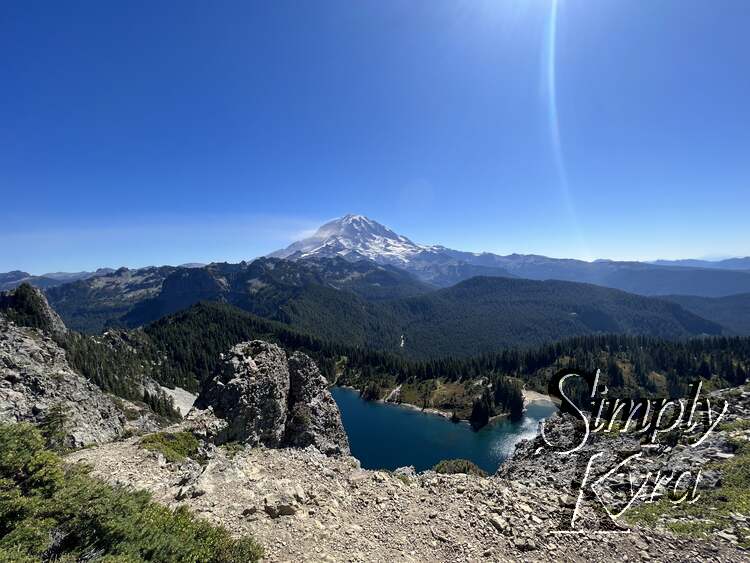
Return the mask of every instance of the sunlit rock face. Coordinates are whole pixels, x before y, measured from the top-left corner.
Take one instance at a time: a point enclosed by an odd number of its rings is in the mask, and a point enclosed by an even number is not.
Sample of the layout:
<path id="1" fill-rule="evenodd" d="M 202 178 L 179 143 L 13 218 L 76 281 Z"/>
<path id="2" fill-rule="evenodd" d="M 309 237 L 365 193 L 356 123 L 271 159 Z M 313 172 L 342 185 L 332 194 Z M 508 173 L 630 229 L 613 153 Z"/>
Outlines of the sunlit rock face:
<path id="1" fill-rule="evenodd" d="M 196 407 L 203 409 L 212 407 L 216 415 L 226 421 L 228 425 L 219 438 L 220 442 L 237 441 L 255 445 L 262 444 L 272 448 L 280 446 L 283 438 L 286 421 L 289 386 L 289 375 L 285 353 L 278 346 L 260 341 L 252 341 L 238 344 L 230 349 L 223 361 L 222 371 L 209 382 L 196 401 Z"/>
<path id="2" fill-rule="evenodd" d="M 50 338 L 36 329 L 19 327 L 6 319 L 0 313 L 0 423 L 27 422 L 37 424 L 48 422 L 54 415 L 63 446 L 75 448 L 101 444 L 114 440 L 124 433 L 125 418 L 112 399 L 92 383 L 74 371 L 67 362 L 64 351 Z"/>
<path id="3" fill-rule="evenodd" d="M 275 448 L 284 446 L 301 447 L 313 446 L 328 455 L 349 453 L 348 440 L 341 421 L 339 410 L 327 387 L 327 382 L 312 359 L 298 351 L 288 359 L 284 351 L 277 345 L 257 340 L 238 344 L 225 355 L 222 370 L 207 385 L 196 401 L 196 408 L 211 409 L 224 423 L 214 440 L 220 443 L 234 441 Z"/>

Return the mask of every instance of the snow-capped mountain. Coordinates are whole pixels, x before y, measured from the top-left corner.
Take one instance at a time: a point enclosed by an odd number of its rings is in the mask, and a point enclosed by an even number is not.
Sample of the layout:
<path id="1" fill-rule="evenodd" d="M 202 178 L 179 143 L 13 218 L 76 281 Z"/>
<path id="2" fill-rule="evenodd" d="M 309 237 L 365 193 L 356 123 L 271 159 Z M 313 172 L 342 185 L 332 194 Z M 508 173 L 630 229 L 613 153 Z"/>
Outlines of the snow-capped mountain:
<path id="1" fill-rule="evenodd" d="M 424 281 L 437 286 L 446 287 L 475 276 L 517 277 L 540 280 L 553 279 L 591 283 L 644 295 L 666 295 L 673 294 L 715 297 L 750 292 L 750 273 L 742 271 L 659 265 L 640 262 L 623 262 L 608 260 L 589 262 L 583 260 L 550 258 L 545 256 L 512 254 L 504 256 L 486 252 L 476 253 L 453 250 L 442 246 L 418 244 L 375 221 L 364 216 L 350 214 L 325 224 L 312 236 L 294 243 L 285 249 L 274 252 L 268 256 L 293 260 L 320 258 L 342 257 L 351 261 L 366 259 L 404 269 Z"/>
<path id="2" fill-rule="evenodd" d="M 446 287 L 466 279 L 480 275 L 491 276 L 516 277 L 505 268 L 502 257 L 487 253 L 478 254 L 453 250 L 437 245 L 419 244 L 379 223 L 362 215 L 349 214 L 325 224 L 319 228 L 313 236 L 296 242 L 285 249 L 274 252 L 268 256 L 296 260 L 326 257 L 342 257 L 351 261 L 366 259 L 381 264 L 395 266 L 408 271 L 423 281 L 442 287 Z"/>
<path id="3" fill-rule="evenodd" d="M 405 266 L 419 254 L 436 250 L 437 247 L 431 247 L 420 245 L 382 225 L 364 216 L 349 214 L 343 217 L 329 222 L 320 227 L 313 236 L 294 243 L 285 249 L 277 251 L 268 256 L 272 257 L 298 259 L 317 257 L 333 257 L 340 256 L 350 260 L 369 259 L 382 264 Z"/>

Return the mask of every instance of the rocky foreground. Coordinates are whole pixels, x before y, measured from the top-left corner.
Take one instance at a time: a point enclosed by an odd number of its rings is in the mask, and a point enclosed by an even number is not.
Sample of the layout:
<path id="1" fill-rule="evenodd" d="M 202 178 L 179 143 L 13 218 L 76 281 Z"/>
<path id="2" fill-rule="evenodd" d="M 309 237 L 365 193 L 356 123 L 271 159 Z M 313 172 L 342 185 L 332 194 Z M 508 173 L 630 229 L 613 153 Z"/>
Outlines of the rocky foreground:
<path id="1" fill-rule="evenodd" d="M 570 516 L 573 499 L 555 488 L 497 477 L 483 478 L 466 475 L 440 475 L 430 471 L 416 475 L 407 470 L 388 472 L 361 470 L 358 461 L 351 456 L 328 457 L 314 449 L 211 448 L 204 462 L 167 463 L 162 455 L 141 449 L 138 438 L 84 450 L 68 456 L 68 461 L 91 463 L 94 475 L 109 482 L 151 491 L 155 499 L 173 507 L 182 505 L 238 534 L 252 534 L 265 548 L 267 561 L 598 561 L 625 560 L 688 561 L 746 561 L 748 553 L 726 542 L 683 539 L 664 532 L 636 529 L 628 534 L 559 535 L 554 533 Z"/>
<path id="2" fill-rule="evenodd" d="M 288 358 L 278 347 L 260 341 L 237 345 L 225 356 L 224 369 L 197 400 L 200 407 L 168 432 L 187 432 L 203 440 L 194 458 L 169 462 L 162 453 L 144 450 L 139 437 L 76 452 L 67 459 L 92 465 L 94 475 L 111 483 L 150 491 L 156 500 L 172 507 L 183 506 L 239 535 L 250 534 L 265 547 L 267 561 L 586 561 L 637 560 L 676 561 L 739 561 L 747 558 L 745 550 L 722 536 L 706 540 L 678 537 L 665 530 L 602 524 L 603 510 L 588 504 L 581 512 L 580 534 L 556 533 L 567 529 L 576 500 L 569 494 L 570 483 L 557 478 L 569 468 L 560 460 L 543 455 L 535 440 L 519 446 L 518 457 L 501 474 L 486 478 L 469 475 L 444 475 L 429 471 L 418 474 L 406 467 L 393 472 L 364 470 L 349 453 L 338 412 L 314 363 L 301 353 Z M 568 433 L 565 419 L 554 422 L 550 432 Z"/>

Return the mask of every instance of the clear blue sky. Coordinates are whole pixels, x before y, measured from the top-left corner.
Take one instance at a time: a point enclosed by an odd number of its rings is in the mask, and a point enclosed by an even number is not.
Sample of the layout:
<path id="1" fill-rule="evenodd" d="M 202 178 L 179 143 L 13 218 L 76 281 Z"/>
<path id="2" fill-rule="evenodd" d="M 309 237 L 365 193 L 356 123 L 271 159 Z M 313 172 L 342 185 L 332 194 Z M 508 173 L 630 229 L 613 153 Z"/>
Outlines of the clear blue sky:
<path id="1" fill-rule="evenodd" d="M 18 268 L 33 272 L 250 258 L 278 248 L 327 219 L 351 212 L 367 215 L 418 241 L 469 250 L 539 253 L 563 257 L 646 259 L 750 254 L 750 49 L 747 38 L 750 3 L 745 0 L 559 0 L 555 17 L 553 0 L 295 1 L 4 1 L 0 6 L 0 271 Z"/>

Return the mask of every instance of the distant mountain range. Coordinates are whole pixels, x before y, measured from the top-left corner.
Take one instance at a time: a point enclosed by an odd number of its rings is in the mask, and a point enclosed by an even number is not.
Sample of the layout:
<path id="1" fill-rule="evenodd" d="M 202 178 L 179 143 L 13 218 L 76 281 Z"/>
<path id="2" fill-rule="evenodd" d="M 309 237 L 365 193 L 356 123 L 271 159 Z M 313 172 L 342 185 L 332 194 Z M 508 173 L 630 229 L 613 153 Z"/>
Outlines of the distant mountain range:
<path id="1" fill-rule="evenodd" d="M 107 274 L 79 279 L 75 281 L 45 288 L 47 299 L 69 327 L 84 332 L 99 332 L 108 324 L 128 313 L 135 305 L 160 293 L 164 281 L 169 274 L 175 272 L 177 268 L 169 266 L 135 269 L 121 268 Z"/>
<path id="2" fill-rule="evenodd" d="M 53 287 L 78 280 L 112 273 L 115 270 L 108 268 L 101 268 L 93 272 L 84 271 L 72 273 L 62 272 L 57 272 L 44 274 L 37 276 L 18 270 L 5 273 L 0 273 L 0 291 L 12 289 L 23 283 L 28 283 L 32 285 L 43 289 Z"/>
<path id="3" fill-rule="evenodd" d="M 295 260 L 316 257 L 342 257 L 348 260 L 369 259 L 381 264 L 389 264 L 413 273 L 420 279 L 439 287 L 446 287 L 478 275 L 522 278 L 540 280 L 559 280 L 590 283 L 644 295 L 663 295 L 670 294 L 718 297 L 750 291 L 750 272 L 721 268 L 692 267 L 606 260 L 589 261 L 549 258 L 544 256 L 514 254 L 503 256 L 490 253 L 473 253 L 453 250 L 440 246 L 419 245 L 372 220 L 360 215 L 347 215 L 324 225 L 311 237 L 294 243 L 285 249 L 274 252 L 269 256 Z"/>
<path id="4" fill-rule="evenodd" d="M 139 327 L 202 301 L 225 302 L 267 319 L 275 320 L 326 341 L 384 350 L 414 358 L 467 356 L 510 346 L 534 344 L 566 337 L 600 333 L 640 334 L 670 338 L 722 334 L 723 327 L 689 312 L 677 304 L 589 284 L 479 276 L 439 290 L 403 270 L 364 259 L 354 262 L 341 258 L 308 258 L 293 261 L 266 257 L 250 263 L 214 264 L 201 268 L 157 268 L 134 270 L 121 269 L 111 274 L 75 282 L 46 290 L 51 303 L 72 328 L 95 332 L 107 326 Z"/>
<path id="5" fill-rule="evenodd" d="M 420 358 L 442 353 L 463 355 L 578 335 L 607 332 L 650 335 L 671 338 L 708 334 L 750 334 L 746 303 L 750 294 L 750 273 L 726 268 L 702 268 L 632 262 L 563 260 L 533 255 L 504 255 L 468 253 L 437 246 L 420 245 L 361 215 L 349 215 L 322 226 L 314 236 L 252 262 L 195 264 L 33 276 L 18 271 L 0 275 L 1 288 L 27 282 L 44 288 L 50 303 L 72 329 L 96 333 L 107 327 L 138 327 L 205 300 L 228 303 L 255 314 L 284 323 L 326 340 L 399 352 L 403 336 L 405 354 Z M 662 299 L 650 298 L 656 295 L 670 295 Z"/>
<path id="6" fill-rule="evenodd" d="M 244 262 L 238 264 L 216 263 L 203 268 L 179 269 L 165 277 L 160 294 L 136 304 L 121 320 L 128 327 L 140 326 L 203 300 L 226 302 L 261 316 L 286 321 L 296 315 L 304 300 L 315 294 L 318 308 L 326 301 L 334 309 L 345 310 L 353 301 L 364 304 L 425 294 L 435 289 L 402 270 L 365 260 L 351 262 L 342 258 L 307 259 L 294 262 L 275 258 L 261 258 L 250 263 Z"/>
<path id="7" fill-rule="evenodd" d="M 0 291 L 6 291 L 14 288 L 23 283 L 28 283 L 31 285 L 44 289 L 55 287 L 72 282 L 110 275 L 116 272 L 129 271 L 136 271 L 123 268 L 117 270 L 110 268 L 100 268 L 95 271 L 67 272 L 55 272 L 38 275 L 33 275 L 26 272 L 17 270 L 5 273 L 0 273 Z M 188 263 L 178 266 L 181 268 L 198 268 L 206 266 L 205 264 L 199 263 Z M 153 267 L 148 267 L 140 270 L 148 270 L 153 269 Z"/>
<path id="8" fill-rule="evenodd" d="M 692 295 L 706 297 L 720 297 L 750 292 L 750 258 L 735 258 L 714 262 L 703 260 L 660 260 L 651 263 L 605 260 L 589 261 L 551 258 L 539 255 L 512 254 L 504 256 L 486 252 L 474 253 L 450 249 L 442 246 L 418 244 L 365 216 L 350 214 L 322 225 L 313 236 L 294 243 L 284 249 L 272 253 L 268 256 L 292 260 L 339 257 L 352 262 L 370 260 L 382 265 L 394 266 L 413 274 L 421 280 L 436 287 L 447 287 L 476 276 L 515 277 L 540 280 L 553 279 L 596 284 L 643 295 Z M 12 289 L 24 281 L 45 289 L 76 281 L 114 274 L 114 269 L 103 268 L 94 272 L 52 273 L 35 276 L 19 271 L 0 274 L 0 290 Z M 203 268 L 204 264 L 193 263 L 177 266 L 181 268 Z"/>
<path id="9" fill-rule="evenodd" d="M 750 271 L 750 257 L 734 258 L 714 261 L 692 259 L 674 260 L 657 260 L 650 263 L 657 265 L 696 268 L 721 269 L 728 270 L 737 270 Z"/>
<path id="10" fill-rule="evenodd" d="M 492 277 L 476 277 L 448 288 L 436 290 L 403 270 L 365 260 L 351 262 L 342 258 L 308 258 L 293 261 L 264 257 L 251 263 L 217 264 L 195 269 L 176 268 L 165 277 L 160 292 L 136 303 L 122 316 L 110 320 L 110 324 L 132 328 L 146 324 L 202 301 L 216 301 L 230 304 L 259 316 L 281 322 L 326 341 L 385 350 L 416 358 L 443 356 L 467 356 L 522 344 L 535 344 L 564 337 L 609 332 L 674 338 L 723 333 L 720 325 L 701 318 L 672 303 L 587 284 Z M 54 298 L 61 287 L 50 291 Z"/>

